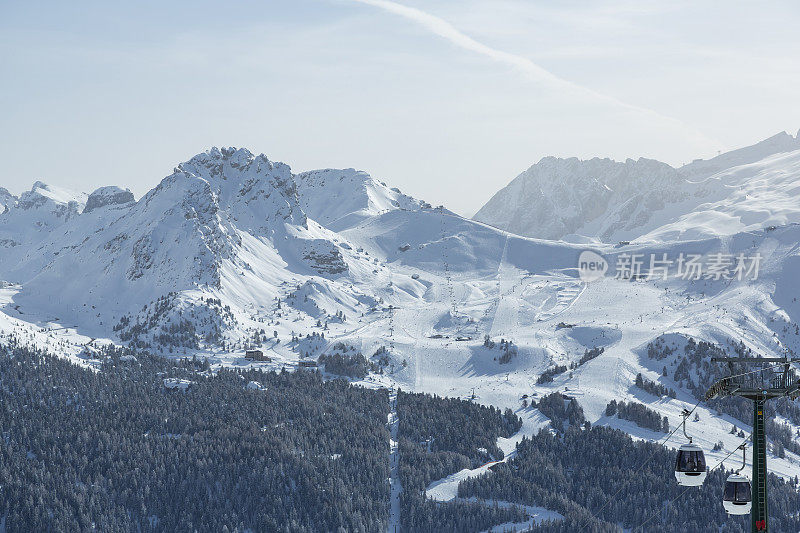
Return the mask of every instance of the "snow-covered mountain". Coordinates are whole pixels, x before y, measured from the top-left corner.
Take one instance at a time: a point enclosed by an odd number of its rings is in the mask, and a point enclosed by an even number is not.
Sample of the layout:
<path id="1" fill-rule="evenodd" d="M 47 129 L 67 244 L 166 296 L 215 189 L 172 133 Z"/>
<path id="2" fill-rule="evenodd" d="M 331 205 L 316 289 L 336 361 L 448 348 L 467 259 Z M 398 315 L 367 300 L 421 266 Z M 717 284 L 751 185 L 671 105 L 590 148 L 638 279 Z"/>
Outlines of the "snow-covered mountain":
<path id="1" fill-rule="evenodd" d="M 775 154 L 790 152 L 800 149 L 800 130 L 795 137 L 784 131 L 750 146 L 726 152 L 708 160 L 698 159 L 680 168 L 682 172 L 691 177 L 698 177 L 709 176 L 726 169 L 754 163 Z"/>
<path id="2" fill-rule="evenodd" d="M 6 189 L 0 186 L 0 206 L 4 209 L 10 205 L 13 205 L 16 201 L 16 197 L 12 194 Z"/>
<path id="3" fill-rule="evenodd" d="M 234 311 L 219 311 L 223 304 L 240 312 L 243 306 L 264 304 L 281 294 L 281 285 L 293 276 L 318 276 L 326 279 L 367 277 L 377 267 L 362 251 L 306 215 L 306 209 L 327 224 L 347 226 L 365 218 L 394 210 L 419 210 L 422 203 L 391 189 L 362 173 L 351 170 L 322 170 L 294 176 L 287 164 L 271 162 L 264 154 L 256 156 L 245 149 L 211 149 L 180 165 L 137 202 L 129 191 L 114 187 L 103 187 L 89 195 L 75 194 L 36 183 L 31 192 L 23 194 L 0 218 L 0 234 L 9 253 L 0 258 L 0 278 L 25 287 L 15 298 L 15 305 L 41 311 L 41 318 L 68 317 L 99 337 L 115 325 L 120 336 L 143 342 L 164 332 L 144 332 L 136 325 L 147 321 L 148 330 L 191 327 L 198 339 L 222 340 L 225 333 L 240 337 Z M 186 345 L 198 345 L 194 337 Z"/>
<path id="4" fill-rule="evenodd" d="M 34 244 L 47 237 L 58 228 L 80 214 L 87 201 L 87 195 L 48 185 L 37 180 L 30 190 L 23 193 L 17 199 L 4 188 L 0 193 L 0 200 L 5 204 L 5 210 L 0 216 L 0 248 L 3 252 L 0 262 L 7 263 L 14 260 L 22 250 L 21 246 Z"/>
<path id="5" fill-rule="evenodd" d="M 515 233 L 549 239 L 561 239 L 571 234 L 587 234 L 588 225 L 595 224 L 599 227 L 591 233 L 606 241 L 623 232 L 638 231 L 654 211 L 662 210 L 668 205 L 686 199 L 681 175 L 669 165 L 648 159 L 631 160 L 621 163 L 606 159 L 595 159 L 584 161 L 575 158 L 565 159 L 547 157 L 516 178 L 506 187 L 499 192 L 475 215 L 475 219 Z"/>
<path id="6" fill-rule="evenodd" d="M 124 189 L 114 186 L 106 186 L 98 189 L 89 195 L 84 206 L 83 213 L 87 213 L 93 210 L 110 205 L 121 205 L 130 203 L 135 201 L 135 197 L 128 189 Z"/>
<path id="7" fill-rule="evenodd" d="M 421 206 L 421 202 L 400 192 L 398 188 L 390 188 L 384 183 L 376 180 L 365 172 L 352 169 L 337 170 L 332 168 L 301 173 L 295 176 L 301 205 L 306 214 L 317 222 L 335 231 L 339 231 L 352 226 L 365 219 L 393 209 L 418 210 Z"/>
<path id="8" fill-rule="evenodd" d="M 539 238 L 612 243 L 637 240 L 662 242 L 678 239 L 684 240 L 727 235 L 800 221 L 800 202 L 796 199 L 800 186 L 800 132 L 796 138 L 784 132 L 752 146 L 726 153 L 707 161 L 699 160 L 678 169 L 656 161 L 644 159 L 617 162 L 606 159 L 579 160 L 547 157 L 521 174 L 492 197 L 475 215 L 475 219 L 518 234 Z"/>
<path id="9" fill-rule="evenodd" d="M 519 437 L 540 430 L 548 421 L 535 409 L 522 409 L 521 395 L 540 396 L 558 390 L 577 398 L 591 422 L 618 427 L 638 437 L 657 440 L 664 436 L 604 413 L 610 399 L 644 403 L 677 425 L 682 408 L 697 402 L 676 369 L 690 338 L 730 347 L 732 339 L 761 354 L 800 350 L 800 306 L 796 298 L 800 276 L 800 225 L 795 225 L 799 150 L 763 155 L 726 155 L 738 165 L 703 177 L 650 160 L 625 162 L 545 159 L 518 182 L 515 206 L 550 235 L 582 233 L 612 242 L 591 247 L 608 263 L 608 275 L 587 283 L 578 276 L 578 260 L 587 245 L 515 235 L 487 223 L 467 219 L 404 194 L 352 168 L 293 174 L 290 167 L 244 149 L 213 148 L 181 164 L 140 200 L 119 187 L 105 187 L 85 196 L 38 184 L 17 199 L 10 195 L 0 221 L 0 343 L 8 334 L 92 365 L 93 343 L 113 341 L 167 354 L 208 356 L 213 365 L 284 367 L 346 345 L 366 355 L 380 370 L 361 382 L 463 397 L 475 394 L 479 402 L 515 409 L 525 420 Z M 709 450 L 721 440 L 724 448 L 708 455 L 720 459 L 740 442 L 729 433 L 732 423 L 745 429 L 748 424 L 700 406 L 702 423 L 691 429 L 696 441 Z M 707 263 L 727 258 L 730 270 L 716 278 L 710 270 L 692 280 L 676 271 L 681 254 L 695 254 Z M 678 391 L 677 398 L 653 398 L 633 385 L 637 373 Z M 800 474 L 800 455 L 788 451 L 785 458 L 771 458 L 771 468 L 785 475 Z M 759 276 L 739 280 L 733 269 L 739 256 L 750 259 L 760 256 Z M 674 259 L 668 275 L 647 276 L 647 257 Z M 644 258 L 642 275 L 614 277 L 632 254 Z M 647 346 L 657 342 L 675 349 L 669 358 L 652 359 Z M 246 361 L 244 349 L 259 346 L 271 362 Z M 546 369 L 573 366 L 550 381 L 537 382 Z M 603 348 L 601 356 L 579 364 L 587 350 Z M 692 241 L 685 240 L 702 216 L 706 220 Z M 620 247 L 615 241 L 636 235 L 638 242 Z M 566 176 L 583 183 L 584 189 L 569 188 Z M 559 216 L 558 221 L 539 214 L 536 209 Z"/>

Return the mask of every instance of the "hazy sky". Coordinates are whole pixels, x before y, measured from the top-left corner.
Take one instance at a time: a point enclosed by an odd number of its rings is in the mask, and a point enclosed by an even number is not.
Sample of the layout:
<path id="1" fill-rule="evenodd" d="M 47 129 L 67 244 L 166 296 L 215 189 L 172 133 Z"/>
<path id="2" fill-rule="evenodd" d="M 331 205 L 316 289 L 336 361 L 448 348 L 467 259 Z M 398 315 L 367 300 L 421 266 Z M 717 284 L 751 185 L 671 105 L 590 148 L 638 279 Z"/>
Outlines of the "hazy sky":
<path id="1" fill-rule="evenodd" d="M 290 164 L 295 171 L 326 167 L 359 167 L 412 195 L 470 215 L 517 174 L 547 155 L 622 158 L 652 157 L 676 165 L 752 143 L 784 129 L 795 134 L 800 126 L 800 6 L 797 2 L 593 1 L 450 0 L 265 0 L 249 2 L 0 2 L 0 184 L 19 194 L 36 180 L 89 192 L 100 185 L 117 184 L 131 188 L 138 197 L 154 185 L 178 163 L 212 146 L 244 146 Z"/>

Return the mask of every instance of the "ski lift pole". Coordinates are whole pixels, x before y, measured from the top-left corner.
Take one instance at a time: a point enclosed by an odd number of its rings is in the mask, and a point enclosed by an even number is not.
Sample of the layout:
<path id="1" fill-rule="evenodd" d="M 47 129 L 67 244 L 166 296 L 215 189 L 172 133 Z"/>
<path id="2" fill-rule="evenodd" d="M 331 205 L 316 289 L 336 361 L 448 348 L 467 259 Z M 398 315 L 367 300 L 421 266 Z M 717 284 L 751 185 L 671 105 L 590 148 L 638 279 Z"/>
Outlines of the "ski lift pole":
<path id="1" fill-rule="evenodd" d="M 800 397 L 800 380 L 792 384 L 791 363 L 800 363 L 800 358 L 779 357 L 781 358 L 767 357 L 756 358 L 748 357 L 712 357 L 711 362 L 728 363 L 732 375 L 723 378 L 712 386 L 706 393 L 706 399 L 738 396 L 753 401 L 753 454 L 752 477 L 753 488 L 751 518 L 751 533 L 768 533 L 767 442 L 765 432 L 765 419 L 764 408 L 767 401 L 774 398 L 786 398 L 794 400 Z M 760 367 L 755 370 L 733 375 L 733 363 Z M 783 366 L 783 371 L 777 379 L 773 376 L 764 379 L 764 372 L 778 366 Z M 759 374 L 760 383 L 754 383 L 753 374 Z"/>
<path id="2" fill-rule="evenodd" d="M 767 458 L 764 409 L 766 397 L 753 399 L 754 408 L 753 429 L 753 458 L 752 475 L 754 494 L 752 499 L 751 524 L 751 532 L 768 532 L 767 487 L 767 470 L 766 466 Z"/>

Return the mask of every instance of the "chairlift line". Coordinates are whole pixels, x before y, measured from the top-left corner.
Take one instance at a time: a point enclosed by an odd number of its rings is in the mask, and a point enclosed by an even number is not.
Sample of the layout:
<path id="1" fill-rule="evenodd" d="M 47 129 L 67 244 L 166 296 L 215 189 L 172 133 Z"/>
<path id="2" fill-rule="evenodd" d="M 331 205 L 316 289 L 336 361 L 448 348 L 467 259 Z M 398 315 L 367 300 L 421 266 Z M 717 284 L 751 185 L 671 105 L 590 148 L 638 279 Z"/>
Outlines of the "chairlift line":
<path id="1" fill-rule="evenodd" d="M 745 376 L 762 372 L 778 367 L 795 363 L 800 362 L 800 358 L 787 359 L 781 358 L 756 359 L 754 358 L 718 358 L 714 357 L 711 362 L 726 362 L 730 363 L 737 362 L 743 363 L 748 362 L 757 363 L 766 362 L 781 361 L 774 364 L 771 364 L 756 370 L 725 376 L 725 379 L 730 379 Z"/>
<path id="2" fill-rule="evenodd" d="M 438 207 L 441 217 L 440 221 L 441 225 L 442 255 L 444 272 L 446 281 L 448 296 L 449 294 L 451 307 L 454 315 L 458 314 L 455 298 L 455 293 L 452 284 L 451 276 L 445 248 L 445 241 L 446 237 L 445 226 L 445 219 L 444 206 L 442 205 Z"/>
<path id="3" fill-rule="evenodd" d="M 746 443 L 753 438 L 755 433 L 761 433 L 754 423 L 754 431 L 737 447 L 711 469 L 707 469 L 702 448 L 693 444 L 692 439 L 687 433 L 685 427 L 686 420 L 697 408 L 703 400 L 701 398 L 691 410 L 684 409 L 682 413 L 683 420 L 660 444 L 666 443 L 675 433 L 679 427 L 683 429 L 684 435 L 690 442 L 681 446 L 676 459 L 675 475 L 679 485 L 687 487 L 666 505 L 674 503 L 693 487 L 701 486 L 709 473 L 717 469 L 739 449 L 743 450 L 743 466 L 726 479 L 723 496 L 723 506 L 728 515 L 751 515 L 753 504 L 752 486 L 749 478 L 741 474 L 746 465 Z M 800 359 L 781 358 L 779 363 L 758 370 L 727 376 L 722 381 L 745 376 L 767 370 L 771 368 L 784 365 L 788 369 L 789 364 L 800 361 Z M 764 514 L 753 518 L 753 531 L 765 531 L 766 523 L 766 508 Z M 623 490 L 623 486 L 596 512 L 592 513 L 592 517 L 596 517 Z M 641 529 L 662 511 L 657 511 L 632 531 Z M 737 362 L 750 362 L 759 363 L 759 359 L 737 358 Z M 652 453 L 633 473 L 640 471 L 652 458 Z M 580 530 L 584 531 L 589 524 L 588 520 Z M 762 476 L 766 476 L 766 468 L 763 469 Z M 763 413 L 763 407 L 760 412 L 756 406 L 756 412 Z M 713 397 L 706 393 L 706 399 Z M 756 461 L 754 448 L 754 466 Z"/>
<path id="4" fill-rule="evenodd" d="M 739 473 L 744 467 L 745 456 L 743 451 L 743 467 L 726 480 L 723 504 L 727 513 L 733 515 L 751 514 L 751 532 L 768 531 L 767 464 L 767 442 L 765 428 L 765 403 L 771 398 L 783 398 L 796 399 L 800 394 L 800 381 L 795 378 L 791 364 L 799 360 L 785 356 L 781 358 L 714 357 L 712 362 L 726 362 L 730 365 L 731 375 L 722 378 L 711 386 L 705 395 L 705 399 L 736 396 L 744 398 L 753 402 L 753 446 L 752 481 Z M 747 363 L 761 366 L 761 368 L 745 373 L 733 374 L 733 363 Z M 772 372 L 771 369 L 778 366 L 783 366 L 783 372 Z M 761 373 L 759 376 L 747 380 L 741 379 L 745 376 Z M 779 362 L 765 367 L 764 362 Z"/>

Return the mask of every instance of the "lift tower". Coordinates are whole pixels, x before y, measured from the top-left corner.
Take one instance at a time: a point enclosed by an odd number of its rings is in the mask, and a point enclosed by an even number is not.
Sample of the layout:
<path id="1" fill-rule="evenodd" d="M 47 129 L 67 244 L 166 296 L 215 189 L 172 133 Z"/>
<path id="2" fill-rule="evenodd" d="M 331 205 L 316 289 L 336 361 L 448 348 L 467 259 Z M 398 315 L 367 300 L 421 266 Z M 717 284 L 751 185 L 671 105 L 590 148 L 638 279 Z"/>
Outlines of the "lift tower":
<path id="1" fill-rule="evenodd" d="M 792 370 L 791 363 L 800 362 L 798 358 L 713 357 L 712 362 L 728 363 L 731 375 L 723 378 L 710 387 L 705 396 L 706 401 L 710 399 L 737 396 L 753 401 L 753 430 L 752 437 L 753 453 L 752 476 L 753 493 L 752 497 L 751 528 L 752 533 L 768 532 L 767 483 L 767 451 L 765 431 L 764 404 L 770 399 L 781 398 L 797 399 L 800 394 L 800 382 Z"/>

